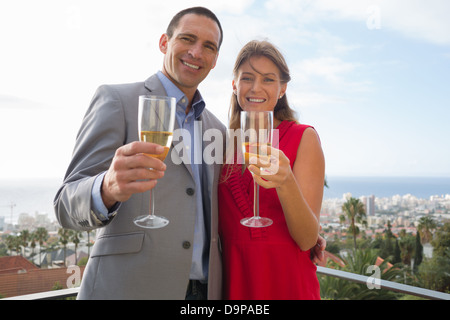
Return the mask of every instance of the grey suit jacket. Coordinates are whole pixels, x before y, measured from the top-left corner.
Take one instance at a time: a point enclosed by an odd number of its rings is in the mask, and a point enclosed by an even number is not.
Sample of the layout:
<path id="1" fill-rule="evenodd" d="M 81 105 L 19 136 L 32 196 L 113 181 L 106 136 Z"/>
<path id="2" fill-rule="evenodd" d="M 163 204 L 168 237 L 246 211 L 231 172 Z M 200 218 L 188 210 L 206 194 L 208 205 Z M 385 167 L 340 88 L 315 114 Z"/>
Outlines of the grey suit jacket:
<path id="1" fill-rule="evenodd" d="M 117 148 L 130 142 L 139 140 L 137 123 L 138 111 L 138 96 L 147 94 L 167 95 L 157 76 L 155 74 L 144 82 L 129 84 L 102 86 L 98 89 L 86 114 L 77 137 L 72 160 L 67 171 L 65 179 L 55 198 L 54 206 L 57 219 L 64 228 L 87 231 L 97 229 L 97 236 L 83 278 L 78 299 L 184 299 L 189 278 L 192 256 L 196 205 L 192 192 L 202 192 L 205 204 L 211 213 L 205 220 L 210 226 L 208 299 L 220 299 L 222 290 L 222 268 L 218 230 L 218 213 L 217 186 L 221 167 L 220 163 L 209 165 L 203 165 L 203 190 L 195 186 L 189 163 L 177 165 L 176 153 L 170 152 L 165 161 L 167 168 L 164 178 L 158 181 L 158 186 L 154 191 L 158 213 L 171 221 L 165 228 L 148 230 L 137 227 L 133 222 L 134 217 L 149 212 L 149 192 L 134 195 L 127 201 L 121 204 L 119 209 L 110 220 L 101 222 L 91 210 L 91 193 L 95 177 L 108 169 Z M 201 116 L 203 132 L 211 128 L 219 129 L 225 138 L 225 126 L 211 113 L 206 108 Z M 203 150 L 209 144 L 203 141 Z"/>

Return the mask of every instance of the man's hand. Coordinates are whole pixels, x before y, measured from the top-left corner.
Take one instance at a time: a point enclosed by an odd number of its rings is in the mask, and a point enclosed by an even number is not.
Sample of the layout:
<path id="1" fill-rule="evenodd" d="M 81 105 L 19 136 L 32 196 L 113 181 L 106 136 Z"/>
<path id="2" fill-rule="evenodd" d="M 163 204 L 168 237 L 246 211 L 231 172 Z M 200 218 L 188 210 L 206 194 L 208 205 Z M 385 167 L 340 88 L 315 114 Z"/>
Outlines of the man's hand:
<path id="1" fill-rule="evenodd" d="M 160 160 L 144 154 L 160 154 L 164 152 L 164 147 L 156 144 L 145 142 L 133 142 L 117 149 L 110 167 L 105 175 L 101 189 L 102 199 L 106 207 L 109 209 L 117 202 L 123 202 L 129 199 L 132 194 L 145 192 L 155 187 L 157 180 L 163 177 L 167 166 Z"/>

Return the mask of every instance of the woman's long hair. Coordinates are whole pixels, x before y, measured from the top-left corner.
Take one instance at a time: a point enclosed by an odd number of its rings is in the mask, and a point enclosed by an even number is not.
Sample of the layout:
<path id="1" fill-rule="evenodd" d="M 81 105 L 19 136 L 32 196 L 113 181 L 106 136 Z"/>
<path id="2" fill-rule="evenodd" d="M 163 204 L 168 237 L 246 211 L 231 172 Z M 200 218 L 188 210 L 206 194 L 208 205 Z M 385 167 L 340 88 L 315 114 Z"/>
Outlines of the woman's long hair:
<path id="1" fill-rule="evenodd" d="M 291 80 L 290 72 L 286 62 L 282 54 L 274 45 L 267 41 L 263 41 L 253 40 L 246 44 L 241 50 L 237 57 L 233 71 L 234 80 L 237 81 L 239 69 L 244 62 L 248 61 L 252 57 L 265 57 L 271 60 L 276 65 L 280 72 L 280 76 L 282 84 L 287 83 Z M 294 110 L 290 108 L 286 94 L 285 93 L 282 98 L 278 99 L 277 104 L 274 109 L 274 118 L 275 118 L 281 121 L 286 120 L 293 121 L 297 121 Z M 229 125 L 230 129 L 240 129 L 240 112 L 243 110 L 239 104 L 236 94 L 232 93 L 231 102 L 229 113 Z"/>

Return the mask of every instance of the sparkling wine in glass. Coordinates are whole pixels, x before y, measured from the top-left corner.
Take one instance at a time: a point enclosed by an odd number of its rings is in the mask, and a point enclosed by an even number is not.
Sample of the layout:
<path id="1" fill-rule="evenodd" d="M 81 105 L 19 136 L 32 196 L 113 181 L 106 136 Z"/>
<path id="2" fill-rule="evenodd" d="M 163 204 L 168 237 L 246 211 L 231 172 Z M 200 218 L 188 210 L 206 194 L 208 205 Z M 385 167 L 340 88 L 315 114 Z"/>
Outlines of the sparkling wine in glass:
<path id="1" fill-rule="evenodd" d="M 250 158 L 257 157 L 267 156 L 268 155 L 261 150 L 268 150 L 262 146 L 270 147 L 272 142 L 273 118 L 273 112 L 265 111 L 241 111 L 240 118 L 241 116 L 242 144 L 242 150 L 246 164 L 250 164 Z M 240 221 L 242 225 L 249 227 L 265 227 L 270 226 L 273 222 L 270 218 L 264 217 L 260 217 L 259 212 L 259 186 L 254 180 L 254 213 L 253 217 L 244 218 Z"/>
<path id="2" fill-rule="evenodd" d="M 138 124 L 140 141 L 149 142 L 161 145 L 165 148 L 164 153 L 159 155 L 153 154 L 145 154 L 148 156 L 155 157 L 162 161 L 166 158 L 172 142 L 175 118 L 176 104 L 176 99 L 171 97 L 159 96 L 147 96 L 139 96 L 139 109 Z M 140 227 L 152 229 L 164 227 L 169 223 L 168 219 L 164 217 L 155 215 L 155 203 L 154 190 L 150 189 L 151 209 L 150 214 L 140 216 L 134 219 L 134 223 Z"/>

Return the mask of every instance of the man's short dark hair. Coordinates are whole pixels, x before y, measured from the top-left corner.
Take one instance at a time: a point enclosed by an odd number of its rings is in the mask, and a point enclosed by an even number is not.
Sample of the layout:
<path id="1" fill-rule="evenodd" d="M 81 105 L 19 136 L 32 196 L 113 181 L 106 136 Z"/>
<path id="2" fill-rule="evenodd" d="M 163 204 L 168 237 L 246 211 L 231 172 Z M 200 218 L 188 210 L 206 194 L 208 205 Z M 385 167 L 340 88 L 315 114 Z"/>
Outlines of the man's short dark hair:
<path id="1" fill-rule="evenodd" d="M 214 13 L 208 9 L 203 7 L 191 7 L 193 8 L 188 8 L 181 11 L 174 16 L 169 24 L 167 28 L 166 34 L 168 35 L 169 39 L 173 36 L 174 31 L 177 27 L 179 23 L 179 22 L 184 15 L 191 14 L 195 14 L 207 17 L 216 22 L 218 26 L 220 31 L 220 37 L 218 46 L 219 50 L 223 40 L 223 31 L 220 22 Z"/>

